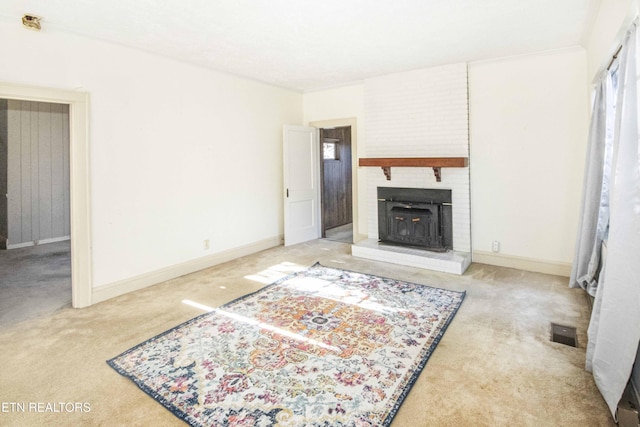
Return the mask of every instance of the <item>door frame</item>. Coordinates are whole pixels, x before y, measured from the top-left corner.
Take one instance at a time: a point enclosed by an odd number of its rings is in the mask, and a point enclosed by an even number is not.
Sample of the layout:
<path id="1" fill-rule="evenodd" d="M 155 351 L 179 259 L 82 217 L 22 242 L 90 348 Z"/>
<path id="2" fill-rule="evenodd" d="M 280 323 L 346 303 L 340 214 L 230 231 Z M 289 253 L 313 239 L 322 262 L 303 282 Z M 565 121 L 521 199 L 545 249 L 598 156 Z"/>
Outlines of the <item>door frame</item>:
<path id="1" fill-rule="evenodd" d="M 321 233 L 321 237 L 326 238 L 326 229 L 327 231 L 325 220 L 326 220 L 325 211 L 325 171 L 326 161 L 323 157 L 323 146 L 324 140 L 322 137 L 324 131 L 328 131 L 336 129 L 348 129 L 349 133 L 349 144 L 348 149 L 349 153 L 348 155 L 350 160 L 352 155 L 351 140 L 351 128 L 347 126 L 332 126 L 330 127 L 322 127 L 318 129 L 320 137 L 318 142 L 319 146 L 320 165 L 319 169 L 320 175 L 320 208 L 322 213 L 320 227 Z M 349 174 L 351 179 L 353 163 L 350 162 L 348 171 L 341 175 L 341 176 Z M 353 193 L 353 186 L 350 181 L 349 188 L 350 192 Z M 351 209 L 351 223 L 353 223 L 353 209 Z"/>
<path id="2" fill-rule="evenodd" d="M 359 228 L 358 223 L 359 223 L 358 190 L 358 168 L 357 164 L 358 160 L 357 149 L 357 121 L 355 117 L 350 118 L 346 118 L 327 120 L 322 120 L 310 122 L 308 125 L 319 129 L 333 127 L 345 127 L 349 126 L 351 129 L 351 163 L 352 185 L 352 210 L 353 232 L 353 243 L 365 238 L 358 233 Z M 320 155 L 319 162 L 323 161 Z M 319 167 L 322 168 L 322 164 L 320 162 Z"/>
<path id="3" fill-rule="evenodd" d="M 70 206 L 71 256 L 72 306 L 76 309 L 92 305 L 92 292 L 93 288 L 92 275 L 90 193 L 89 123 L 89 94 L 85 92 L 22 85 L 0 82 L 0 98 L 41 102 L 69 104 L 70 152 Z"/>

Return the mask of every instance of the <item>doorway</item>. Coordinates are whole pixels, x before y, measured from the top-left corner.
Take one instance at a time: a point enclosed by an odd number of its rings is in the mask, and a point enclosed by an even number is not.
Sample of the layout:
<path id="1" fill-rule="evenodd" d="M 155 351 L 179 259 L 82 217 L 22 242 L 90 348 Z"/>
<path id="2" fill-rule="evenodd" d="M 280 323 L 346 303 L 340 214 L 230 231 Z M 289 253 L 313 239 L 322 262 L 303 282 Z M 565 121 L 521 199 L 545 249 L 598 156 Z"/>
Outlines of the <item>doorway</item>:
<path id="1" fill-rule="evenodd" d="M 322 223 L 321 229 L 323 238 L 348 243 L 353 243 L 353 212 L 352 157 L 352 149 L 351 126 L 320 128 L 319 134 L 321 155 L 320 155 Z"/>
<path id="2" fill-rule="evenodd" d="M 0 192 L 6 195 L 0 209 L 0 326 L 6 326 L 44 314 L 49 314 L 63 307 L 71 305 L 72 296 L 70 243 L 70 207 L 69 108 L 68 104 L 9 99 L 0 99 Z"/>
<path id="3" fill-rule="evenodd" d="M 76 308 L 86 307 L 92 304 L 92 291 L 93 287 L 91 254 L 90 211 L 90 188 L 88 110 L 89 102 L 89 93 L 78 90 L 66 90 L 20 85 L 0 82 L 0 98 L 5 99 L 23 100 L 64 104 L 69 105 L 70 139 L 70 172 L 70 232 L 72 295 L 72 306 Z"/>

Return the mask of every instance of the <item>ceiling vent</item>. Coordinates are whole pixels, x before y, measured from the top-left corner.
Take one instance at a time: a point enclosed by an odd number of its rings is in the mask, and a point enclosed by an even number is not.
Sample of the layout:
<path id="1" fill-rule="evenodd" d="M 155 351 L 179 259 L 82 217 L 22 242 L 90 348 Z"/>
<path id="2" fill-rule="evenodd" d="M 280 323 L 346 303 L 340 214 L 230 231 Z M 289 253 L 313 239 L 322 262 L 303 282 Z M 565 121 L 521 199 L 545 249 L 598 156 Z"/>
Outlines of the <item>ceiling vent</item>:
<path id="1" fill-rule="evenodd" d="M 25 28 L 36 31 L 40 31 L 41 27 L 41 17 L 29 14 L 25 14 L 22 18 L 22 23 Z"/>

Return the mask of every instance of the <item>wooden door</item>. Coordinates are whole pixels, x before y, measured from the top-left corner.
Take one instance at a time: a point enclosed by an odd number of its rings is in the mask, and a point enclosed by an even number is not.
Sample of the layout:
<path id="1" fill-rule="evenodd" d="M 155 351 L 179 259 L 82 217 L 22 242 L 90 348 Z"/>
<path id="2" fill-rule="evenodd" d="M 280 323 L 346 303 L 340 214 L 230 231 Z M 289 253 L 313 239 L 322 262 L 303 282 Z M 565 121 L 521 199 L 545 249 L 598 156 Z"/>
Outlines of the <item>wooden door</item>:
<path id="1" fill-rule="evenodd" d="M 351 149 L 351 126 L 337 128 L 321 130 L 322 170 L 322 181 L 323 185 L 322 200 L 323 236 L 325 230 L 352 223 L 352 172 Z"/>

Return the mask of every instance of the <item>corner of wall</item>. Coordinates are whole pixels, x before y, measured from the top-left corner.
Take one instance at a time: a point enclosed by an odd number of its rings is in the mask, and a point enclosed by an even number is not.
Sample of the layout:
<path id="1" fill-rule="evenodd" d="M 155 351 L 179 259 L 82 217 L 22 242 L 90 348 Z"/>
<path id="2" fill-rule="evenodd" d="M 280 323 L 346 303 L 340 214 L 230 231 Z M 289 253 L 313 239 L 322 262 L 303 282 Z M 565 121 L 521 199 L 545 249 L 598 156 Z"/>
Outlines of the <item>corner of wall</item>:
<path id="1" fill-rule="evenodd" d="M 640 8 L 640 0 L 612 1 L 606 1 L 602 0 L 590 20 L 589 30 L 583 37 L 583 42 L 587 50 L 587 54 L 588 80 L 591 82 L 606 68 L 615 52 L 621 43 L 632 22 L 638 17 Z"/>

